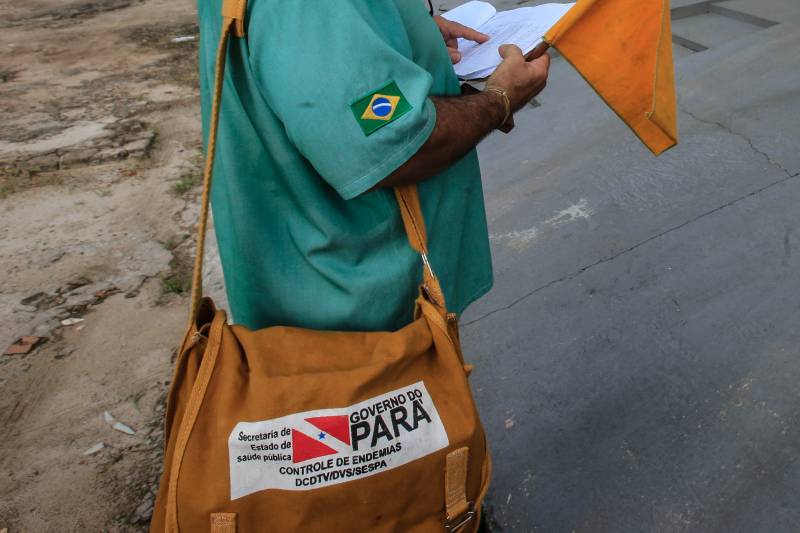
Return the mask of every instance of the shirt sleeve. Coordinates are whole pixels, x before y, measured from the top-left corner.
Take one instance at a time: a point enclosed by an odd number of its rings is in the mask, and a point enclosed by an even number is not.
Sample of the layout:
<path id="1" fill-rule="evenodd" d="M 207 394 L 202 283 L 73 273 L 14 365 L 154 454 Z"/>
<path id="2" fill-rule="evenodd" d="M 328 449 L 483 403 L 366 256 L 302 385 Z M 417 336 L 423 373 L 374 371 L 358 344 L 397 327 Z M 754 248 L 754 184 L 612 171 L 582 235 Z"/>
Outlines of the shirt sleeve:
<path id="1" fill-rule="evenodd" d="M 322 0 L 314 2 L 284 1 L 256 1 L 247 26 L 251 68 L 265 100 L 284 125 L 288 138 L 323 178 L 345 199 L 351 199 L 370 189 L 414 155 L 430 136 L 436 121 L 435 107 L 428 97 L 432 82 L 431 74 L 414 62 L 402 18 L 393 2 L 377 2 L 370 0 Z"/>

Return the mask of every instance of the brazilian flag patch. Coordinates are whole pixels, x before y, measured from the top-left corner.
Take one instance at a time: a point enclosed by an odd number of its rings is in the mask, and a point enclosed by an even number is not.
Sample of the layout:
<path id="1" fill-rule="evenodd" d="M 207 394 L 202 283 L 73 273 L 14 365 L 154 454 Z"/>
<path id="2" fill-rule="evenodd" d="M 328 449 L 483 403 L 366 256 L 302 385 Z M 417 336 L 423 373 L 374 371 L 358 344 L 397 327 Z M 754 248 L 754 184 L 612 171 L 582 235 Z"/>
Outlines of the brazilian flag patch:
<path id="1" fill-rule="evenodd" d="M 364 97 L 353 102 L 350 106 L 355 118 L 365 135 L 368 136 L 387 124 L 391 123 L 410 111 L 412 107 L 394 81 L 393 81 Z"/>

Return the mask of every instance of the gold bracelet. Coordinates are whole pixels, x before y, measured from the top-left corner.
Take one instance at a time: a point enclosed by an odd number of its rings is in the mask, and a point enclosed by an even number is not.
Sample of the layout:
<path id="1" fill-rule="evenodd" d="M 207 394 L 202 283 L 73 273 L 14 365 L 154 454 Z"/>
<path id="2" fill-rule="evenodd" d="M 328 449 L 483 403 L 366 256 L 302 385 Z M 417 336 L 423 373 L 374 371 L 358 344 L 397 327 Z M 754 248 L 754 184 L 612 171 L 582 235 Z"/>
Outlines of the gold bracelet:
<path id="1" fill-rule="evenodd" d="M 495 87 L 486 87 L 483 92 L 493 92 L 498 94 L 502 96 L 504 102 L 505 110 L 505 116 L 501 122 L 498 127 L 502 127 L 508 120 L 511 115 L 511 106 L 509 97 L 506 91 L 503 89 Z"/>

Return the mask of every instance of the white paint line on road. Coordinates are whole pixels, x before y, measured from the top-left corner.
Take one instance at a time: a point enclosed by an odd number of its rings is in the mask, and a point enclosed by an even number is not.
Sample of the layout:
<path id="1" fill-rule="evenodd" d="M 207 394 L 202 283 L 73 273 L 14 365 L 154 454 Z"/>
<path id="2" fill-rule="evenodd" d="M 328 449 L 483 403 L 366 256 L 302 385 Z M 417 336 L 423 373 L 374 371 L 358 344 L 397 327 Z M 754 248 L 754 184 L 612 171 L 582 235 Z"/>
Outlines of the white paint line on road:
<path id="1" fill-rule="evenodd" d="M 490 240 L 494 242 L 504 242 L 511 248 L 518 251 L 521 251 L 529 247 L 538 237 L 539 231 L 535 226 L 527 229 L 518 231 L 514 231 L 501 234 L 490 234 Z"/>
<path id="2" fill-rule="evenodd" d="M 594 210 L 588 207 L 588 201 L 585 199 L 580 199 L 578 203 L 558 212 L 555 216 L 545 221 L 545 224 L 555 227 L 581 219 L 589 220 L 594 213 Z"/>
<path id="3" fill-rule="evenodd" d="M 521 252 L 528 248 L 537 240 L 540 235 L 540 231 L 536 225 L 526 229 L 502 233 L 494 233 L 490 234 L 490 241 L 497 243 L 504 243 L 510 248 L 516 251 Z M 577 203 L 557 212 L 556 215 L 544 221 L 544 224 L 556 228 L 568 223 L 574 222 L 580 220 L 589 220 L 595 212 L 594 209 L 590 208 L 586 199 L 580 199 Z"/>

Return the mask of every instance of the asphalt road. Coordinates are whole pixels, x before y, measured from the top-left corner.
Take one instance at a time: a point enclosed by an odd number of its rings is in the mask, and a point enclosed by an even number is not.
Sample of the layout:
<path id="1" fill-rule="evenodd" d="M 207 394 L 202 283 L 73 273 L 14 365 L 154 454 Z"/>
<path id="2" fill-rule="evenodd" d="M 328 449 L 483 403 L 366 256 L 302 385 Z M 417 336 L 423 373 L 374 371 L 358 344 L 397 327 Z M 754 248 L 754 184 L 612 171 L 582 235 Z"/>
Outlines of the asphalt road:
<path id="1" fill-rule="evenodd" d="M 523 111 L 512 136 L 494 135 L 480 146 L 495 269 L 495 289 L 463 316 L 463 340 L 468 357 L 478 365 L 472 379 L 493 450 L 495 473 L 488 504 L 498 531 L 593 532 L 666 531 L 787 532 L 800 530 L 800 195 L 800 4 L 794 0 L 738 0 L 715 3 L 731 11 L 702 13 L 675 21 L 674 32 L 709 49 L 697 53 L 676 46 L 681 145 L 656 160 L 562 59 L 555 59 L 549 86 L 538 107 Z M 674 0 L 673 8 L 694 3 Z M 514 7 L 516 2 L 500 2 L 499 7 Z"/>

